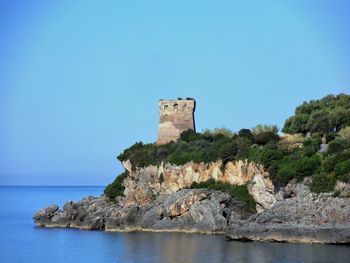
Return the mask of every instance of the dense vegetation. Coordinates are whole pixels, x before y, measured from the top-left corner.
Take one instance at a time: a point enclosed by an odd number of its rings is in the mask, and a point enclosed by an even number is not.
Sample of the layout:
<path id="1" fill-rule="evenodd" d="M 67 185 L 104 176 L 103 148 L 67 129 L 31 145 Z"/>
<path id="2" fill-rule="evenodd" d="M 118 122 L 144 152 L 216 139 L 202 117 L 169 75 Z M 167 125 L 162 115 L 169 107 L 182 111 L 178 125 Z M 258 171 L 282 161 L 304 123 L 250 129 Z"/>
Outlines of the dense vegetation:
<path id="1" fill-rule="evenodd" d="M 224 183 L 219 181 L 215 181 L 214 179 L 209 179 L 208 181 L 199 183 L 194 183 L 189 187 L 193 189 L 207 188 L 205 189 L 217 190 L 230 194 L 233 198 L 243 203 L 248 210 L 252 212 L 256 212 L 256 204 L 254 200 L 249 193 L 246 185 L 232 185 L 228 183 Z"/>
<path id="2" fill-rule="evenodd" d="M 298 147 L 285 147 L 286 138 L 280 138 L 276 125 L 259 125 L 251 129 L 242 129 L 236 133 L 224 128 L 220 128 L 213 130 L 205 130 L 201 133 L 195 133 L 190 130 L 184 132 L 178 141 L 163 145 L 136 143 L 117 157 L 120 161 L 130 160 L 133 165 L 133 169 L 163 162 L 169 162 L 176 165 L 182 165 L 191 161 L 198 163 L 203 162 L 208 163 L 213 161 L 222 160 L 224 165 L 230 161 L 245 159 L 264 165 L 269 172 L 274 183 L 278 185 L 284 185 L 291 179 L 301 180 L 309 175 L 313 179 L 310 187 L 312 191 L 319 192 L 332 191 L 337 180 L 350 183 L 350 126 L 350 96 L 342 94 L 335 96 L 328 95 L 322 99 L 305 102 L 296 109 L 295 115 L 286 120 L 283 131 L 287 133 L 302 133 L 302 145 Z M 327 144 L 327 151 L 320 151 L 322 140 Z M 215 185 L 212 187 L 229 187 Z"/>
<path id="3" fill-rule="evenodd" d="M 123 196 L 124 194 L 125 187 L 123 186 L 123 182 L 127 175 L 127 172 L 123 172 L 123 173 L 117 176 L 115 180 L 104 189 L 104 193 L 112 202 L 118 196 Z"/>
<path id="4" fill-rule="evenodd" d="M 273 132 L 269 130 L 261 132 L 253 135 L 249 129 L 242 129 L 236 134 L 224 128 L 212 130 L 207 130 L 202 133 L 195 133 L 191 130 L 185 131 L 178 141 L 163 145 L 136 143 L 121 154 L 117 158 L 121 161 L 129 159 L 134 167 L 141 167 L 158 164 L 162 162 L 169 162 L 176 165 L 182 165 L 190 161 L 197 163 L 206 162 L 206 163 L 219 160 L 223 160 L 224 164 L 229 161 L 247 158 L 248 151 L 252 145 L 263 146 L 269 143 L 276 144 L 279 139 L 277 132 Z"/>
<path id="5" fill-rule="evenodd" d="M 332 132 L 336 132 L 347 126 L 350 126 L 350 95 L 341 94 L 336 96 L 330 95 L 318 100 L 312 100 L 304 103 L 296 108 L 295 115 L 287 119 L 282 131 L 288 133 L 302 133 L 306 134 L 308 132 L 319 132 L 323 134 Z"/>

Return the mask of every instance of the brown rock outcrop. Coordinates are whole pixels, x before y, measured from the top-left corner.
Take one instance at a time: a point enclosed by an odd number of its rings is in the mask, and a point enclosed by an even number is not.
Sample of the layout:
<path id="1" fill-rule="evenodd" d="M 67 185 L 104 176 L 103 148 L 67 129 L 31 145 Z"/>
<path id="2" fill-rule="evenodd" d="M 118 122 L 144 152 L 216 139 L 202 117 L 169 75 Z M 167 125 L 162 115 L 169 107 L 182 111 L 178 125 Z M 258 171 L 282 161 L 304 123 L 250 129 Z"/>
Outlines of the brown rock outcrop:
<path id="1" fill-rule="evenodd" d="M 203 163 L 196 163 L 190 162 L 180 166 L 173 165 L 168 163 L 157 166 L 153 165 L 142 168 L 137 168 L 133 171 L 130 161 L 123 162 L 125 169 L 129 171 L 129 175 L 125 181 L 125 186 L 127 190 L 125 191 L 126 201 L 129 204 L 148 202 L 152 195 L 156 196 L 160 194 L 169 194 L 177 192 L 178 190 L 190 187 L 193 182 L 197 183 L 204 182 L 210 179 L 225 182 L 236 185 L 248 184 L 248 189 L 257 204 L 257 211 L 261 212 L 265 209 L 271 208 L 277 201 L 279 197 L 275 192 L 272 182 L 269 178 L 269 174 L 264 169 L 262 165 L 257 165 L 251 162 L 243 161 L 228 162 L 224 168 L 221 160 L 207 164 Z"/>

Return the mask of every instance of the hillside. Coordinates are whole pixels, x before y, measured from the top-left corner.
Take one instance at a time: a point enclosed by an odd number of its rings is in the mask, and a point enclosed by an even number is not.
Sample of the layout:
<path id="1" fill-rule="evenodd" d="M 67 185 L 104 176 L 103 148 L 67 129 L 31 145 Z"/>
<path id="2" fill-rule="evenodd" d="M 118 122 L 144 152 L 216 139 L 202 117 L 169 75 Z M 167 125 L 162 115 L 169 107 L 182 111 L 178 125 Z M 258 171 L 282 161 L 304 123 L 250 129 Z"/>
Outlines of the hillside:
<path id="1" fill-rule="evenodd" d="M 243 240 L 344 244 L 350 244 L 350 138 L 349 115 L 338 114 L 341 121 L 314 117 L 321 112 L 329 112 L 330 116 L 337 112 L 348 112 L 350 105 L 348 95 L 341 94 L 337 96 L 328 96 L 320 100 L 306 102 L 297 108 L 294 116 L 288 118 L 282 130 L 287 133 L 279 134 L 276 125 L 258 125 L 251 129 L 242 129 L 236 133 L 224 128 L 195 133 L 191 130 L 184 131 L 177 141 L 164 144 L 144 144 L 140 141 L 124 151 L 117 157 L 123 164 L 125 171 L 106 187 L 102 196 L 85 198 L 78 202 L 67 202 L 61 211 L 55 204 L 40 210 L 33 217 L 36 224 L 42 227 L 58 227 L 113 231 L 172 231 L 214 234 L 225 234 L 228 239 Z M 300 114 L 309 116 L 308 120 L 299 125 Z"/>
<path id="2" fill-rule="evenodd" d="M 258 125 L 251 129 L 242 129 L 236 133 L 224 128 L 219 128 L 212 131 L 206 130 L 202 133 L 195 133 L 191 130 L 182 133 L 179 140 L 165 145 L 136 143 L 122 153 L 117 157 L 121 162 L 129 160 L 132 164 L 133 169 L 164 163 L 170 163 L 176 165 L 183 165 L 189 162 L 200 163 L 209 163 L 221 160 L 223 164 L 222 168 L 223 172 L 227 163 L 231 161 L 247 160 L 262 165 L 269 172 L 271 180 L 278 186 L 285 186 L 290 180 L 295 179 L 300 182 L 307 176 L 313 179 L 310 185 L 311 190 L 318 193 L 333 191 L 337 180 L 346 183 L 350 183 L 350 95 L 341 94 L 336 96 L 329 95 L 319 100 L 313 100 L 309 102 L 305 102 L 295 110 L 295 115 L 288 118 L 282 130 L 287 134 L 280 135 L 276 126 L 272 125 Z"/>

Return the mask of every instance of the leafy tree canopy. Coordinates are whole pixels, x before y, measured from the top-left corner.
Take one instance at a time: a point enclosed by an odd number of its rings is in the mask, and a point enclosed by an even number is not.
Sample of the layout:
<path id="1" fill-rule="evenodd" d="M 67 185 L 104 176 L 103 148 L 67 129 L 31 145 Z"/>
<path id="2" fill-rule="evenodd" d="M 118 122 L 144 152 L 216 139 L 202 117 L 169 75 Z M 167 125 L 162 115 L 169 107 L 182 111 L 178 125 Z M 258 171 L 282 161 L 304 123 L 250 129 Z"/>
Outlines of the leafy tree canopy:
<path id="1" fill-rule="evenodd" d="M 289 117 L 286 121 L 282 131 L 286 133 L 301 133 L 305 134 L 309 132 L 318 132 L 325 134 L 332 132 L 337 132 L 343 128 L 350 125 L 350 96 L 345 94 L 339 94 L 338 96 L 330 95 L 318 100 L 312 100 L 304 103 L 296 108 L 294 116 Z"/>

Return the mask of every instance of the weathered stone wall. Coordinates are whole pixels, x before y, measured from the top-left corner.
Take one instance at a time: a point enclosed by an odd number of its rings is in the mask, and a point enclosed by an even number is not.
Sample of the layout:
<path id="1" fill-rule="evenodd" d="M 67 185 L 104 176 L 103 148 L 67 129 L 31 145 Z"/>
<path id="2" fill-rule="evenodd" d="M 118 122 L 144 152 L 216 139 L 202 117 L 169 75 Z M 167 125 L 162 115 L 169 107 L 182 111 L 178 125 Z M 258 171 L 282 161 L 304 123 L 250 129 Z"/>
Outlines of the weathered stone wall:
<path id="1" fill-rule="evenodd" d="M 195 100 L 159 100 L 160 117 L 157 144 L 165 144 L 171 141 L 176 141 L 180 136 L 183 131 L 190 129 L 195 131 L 194 110 L 195 112 Z"/>

